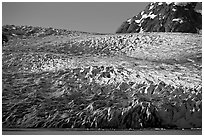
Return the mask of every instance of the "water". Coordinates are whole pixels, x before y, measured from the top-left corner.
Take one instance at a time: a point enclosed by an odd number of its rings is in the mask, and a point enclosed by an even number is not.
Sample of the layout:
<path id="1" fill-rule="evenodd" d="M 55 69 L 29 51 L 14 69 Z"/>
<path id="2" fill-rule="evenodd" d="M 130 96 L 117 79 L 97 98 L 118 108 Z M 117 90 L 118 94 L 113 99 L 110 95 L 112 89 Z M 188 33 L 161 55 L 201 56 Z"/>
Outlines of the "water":
<path id="1" fill-rule="evenodd" d="M 42 129 L 29 128 L 25 129 L 3 129 L 2 131 L 2 135 L 202 135 L 202 129 L 182 130 L 175 130 L 167 129 L 169 130 L 159 129 L 152 129 L 134 130 L 90 130 L 72 129 Z"/>

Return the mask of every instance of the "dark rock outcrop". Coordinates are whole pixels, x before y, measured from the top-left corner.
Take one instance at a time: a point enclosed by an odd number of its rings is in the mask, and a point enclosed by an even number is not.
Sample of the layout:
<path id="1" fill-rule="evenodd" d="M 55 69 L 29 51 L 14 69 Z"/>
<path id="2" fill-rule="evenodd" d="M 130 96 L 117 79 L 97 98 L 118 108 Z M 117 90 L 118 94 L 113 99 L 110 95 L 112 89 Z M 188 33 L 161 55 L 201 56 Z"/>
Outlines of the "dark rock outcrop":
<path id="1" fill-rule="evenodd" d="M 200 12 L 196 10 L 195 9 L 195 8 L 197 4 L 196 2 L 174 2 L 170 3 L 164 2 L 152 2 L 142 11 L 136 16 L 133 17 L 122 23 L 122 25 L 117 29 L 116 33 L 127 33 L 148 32 L 173 32 L 194 33 L 198 33 L 202 28 L 202 16 Z"/>
<path id="2" fill-rule="evenodd" d="M 4 34 L 2 34 L 2 44 L 8 42 L 8 37 Z"/>

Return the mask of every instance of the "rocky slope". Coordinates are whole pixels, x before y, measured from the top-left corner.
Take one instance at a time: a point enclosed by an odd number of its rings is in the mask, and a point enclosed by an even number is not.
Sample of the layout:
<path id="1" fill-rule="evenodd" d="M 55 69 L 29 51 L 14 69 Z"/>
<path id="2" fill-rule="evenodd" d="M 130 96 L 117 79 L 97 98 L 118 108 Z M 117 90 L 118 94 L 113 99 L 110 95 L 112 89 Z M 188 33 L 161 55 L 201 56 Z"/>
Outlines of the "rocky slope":
<path id="1" fill-rule="evenodd" d="M 94 34 L 55 29 L 49 29 L 54 31 L 48 33 L 46 28 L 43 28 L 30 37 L 23 34 L 11 36 L 9 41 L 3 45 L 2 54 L 2 128 L 25 128 L 29 127 L 48 128 L 80 128 L 85 129 L 89 128 L 104 129 L 127 129 L 154 128 L 201 128 L 202 124 L 202 49 L 201 45 L 202 39 L 201 35 L 197 34 L 164 33 L 106 34 Z M 6 28 L 13 27 L 12 32 L 20 28 L 24 28 L 25 32 L 29 32 L 30 28 L 25 26 L 2 26 Z"/>
<path id="2" fill-rule="evenodd" d="M 198 3 L 194 2 L 152 2 L 142 11 L 136 16 L 133 17 L 129 19 L 122 23 L 122 25 L 117 29 L 116 33 L 126 33 L 147 32 L 174 32 L 193 33 L 201 33 L 202 25 L 202 17 L 201 13 L 197 10 L 195 10 L 196 4 Z"/>

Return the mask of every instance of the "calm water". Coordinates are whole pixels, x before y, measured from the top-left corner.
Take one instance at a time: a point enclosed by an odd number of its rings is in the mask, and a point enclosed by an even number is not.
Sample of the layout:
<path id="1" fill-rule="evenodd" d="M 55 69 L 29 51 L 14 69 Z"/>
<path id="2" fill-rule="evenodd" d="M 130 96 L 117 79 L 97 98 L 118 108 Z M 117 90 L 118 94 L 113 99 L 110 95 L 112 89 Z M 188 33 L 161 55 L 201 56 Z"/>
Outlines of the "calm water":
<path id="1" fill-rule="evenodd" d="M 157 130 L 153 129 L 135 130 L 126 130 L 124 131 L 120 130 L 114 131 L 116 130 L 92 130 L 70 129 L 31 129 L 27 128 L 29 129 L 3 129 L 2 132 L 3 135 L 91 135 L 131 135 L 170 135 L 202 135 L 202 129 L 184 130 Z"/>

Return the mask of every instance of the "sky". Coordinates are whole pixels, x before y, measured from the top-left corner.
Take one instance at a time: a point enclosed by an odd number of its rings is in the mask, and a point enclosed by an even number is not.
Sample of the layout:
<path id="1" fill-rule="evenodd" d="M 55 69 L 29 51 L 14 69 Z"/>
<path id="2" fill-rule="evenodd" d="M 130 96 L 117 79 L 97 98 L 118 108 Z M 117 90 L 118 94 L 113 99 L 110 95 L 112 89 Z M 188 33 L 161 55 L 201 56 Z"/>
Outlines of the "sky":
<path id="1" fill-rule="evenodd" d="M 147 2 L 92 2 L 75 2 L 77 3 L 69 2 L 34 2 L 2 2 L 2 25 L 10 24 L 17 25 L 27 25 L 45 27 L 49 27 L 66 29 L 90 32 L 109 33 L 114 33 L 121 24 L 126 20 L 136 15 L 141 11 L 145 9 L 148 4 Z"/>

